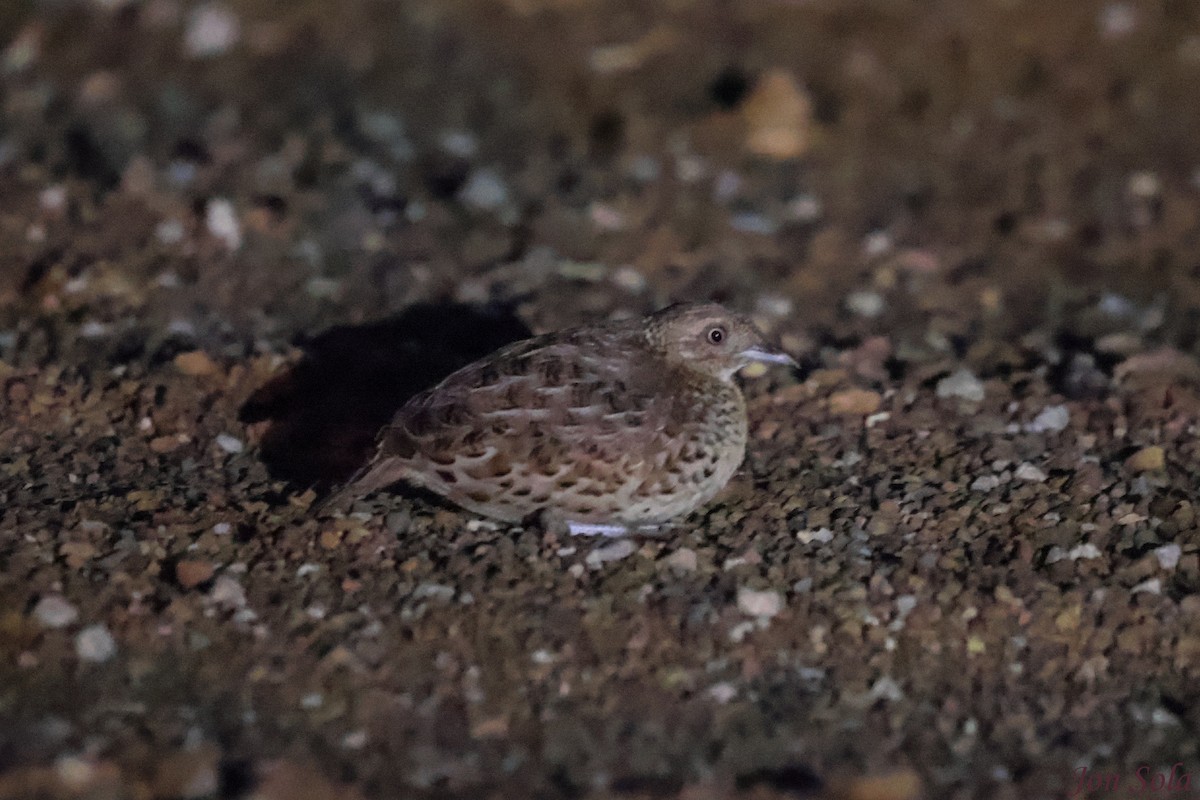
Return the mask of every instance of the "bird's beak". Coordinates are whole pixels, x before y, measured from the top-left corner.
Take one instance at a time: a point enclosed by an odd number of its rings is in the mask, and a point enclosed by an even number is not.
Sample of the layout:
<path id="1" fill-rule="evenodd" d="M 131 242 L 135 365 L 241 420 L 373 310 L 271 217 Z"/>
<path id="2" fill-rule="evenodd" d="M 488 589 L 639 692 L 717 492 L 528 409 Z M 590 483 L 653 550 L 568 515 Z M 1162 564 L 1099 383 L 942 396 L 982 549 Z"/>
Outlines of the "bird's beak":
<path id="1" fill-rule="evenodd" d="M 799 367 L 797 363 L 791 356 L 781 351 L 758 347 L 751 347 L 739 353 L 740 357 L 750 362 L 756 362 L 772 364 L 781 364 L 795 368 Z"/>

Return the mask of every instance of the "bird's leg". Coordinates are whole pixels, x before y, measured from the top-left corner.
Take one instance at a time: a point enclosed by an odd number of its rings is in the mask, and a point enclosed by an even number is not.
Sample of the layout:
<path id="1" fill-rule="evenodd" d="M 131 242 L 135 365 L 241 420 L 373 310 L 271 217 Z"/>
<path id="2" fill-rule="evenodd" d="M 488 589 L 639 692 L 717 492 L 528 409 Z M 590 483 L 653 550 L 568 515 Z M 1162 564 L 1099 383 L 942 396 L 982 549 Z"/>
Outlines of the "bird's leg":
<path id="1" fill-rule="evenodd" d="M 604 524 L 567 521 L 568 529 L 571 535 L 580 536 L 598 536 L 610 538 L 619 538 L 629 534 L 630 530 L 627 526 L 618 524 Z"/>

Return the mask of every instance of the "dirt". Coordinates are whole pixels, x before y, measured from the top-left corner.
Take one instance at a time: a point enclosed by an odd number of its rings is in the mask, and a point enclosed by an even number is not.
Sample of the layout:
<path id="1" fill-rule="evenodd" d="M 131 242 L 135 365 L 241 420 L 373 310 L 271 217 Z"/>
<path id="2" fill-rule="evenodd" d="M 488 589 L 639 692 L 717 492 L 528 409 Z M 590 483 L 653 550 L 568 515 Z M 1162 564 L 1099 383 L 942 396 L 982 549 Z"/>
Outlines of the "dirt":
<path id="1" fill-rule="evenodd" d="M 785 798 L 1116 798 L 1147 786 L 1185 798 L 1200 764 L 1200 531 L 1198 527 L 1200 352 L 1200 12 L 1187 2 L 935 3 L 496 0 L 414 2 L 27 0 L 0 10 L 0 798 Z M 373 498 L 342 519 L 316 516 L 311 505 L 362 461 L 377 427 L 404 398 L 460 365 L 530 332 L 647 311 L 678 299 L 713 299 L 750 313 L 802 366 L 746 378 L 752 438 L 744 468 L 715 502 L 660 537 L 607 542 L 493 525 L 413 492 Z"/>

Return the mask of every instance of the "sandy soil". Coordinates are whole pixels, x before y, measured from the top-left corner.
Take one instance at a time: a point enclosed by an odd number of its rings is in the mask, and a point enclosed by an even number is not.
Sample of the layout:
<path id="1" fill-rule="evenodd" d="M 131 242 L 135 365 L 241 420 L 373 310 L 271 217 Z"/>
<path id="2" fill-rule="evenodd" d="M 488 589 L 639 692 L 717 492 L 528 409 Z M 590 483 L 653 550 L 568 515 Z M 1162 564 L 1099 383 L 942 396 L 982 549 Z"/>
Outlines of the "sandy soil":
<path id="1" fill-rule="evenodd" d="M 485 0 L 24 1 L 0 10 L 0 798 L 938 798 L 1118 797 L 1162 773 L 1160 796 L 1188 797 L 1200 760 L 1200 531 L 1197 520 L 1200 392 L 1200 11 L 1188 2 L 993 2 Z M 492 526 L 418 494 L 375 498 L 344 519 L 318 519 L 309 506 L 362 459 L 380 422 L 409 395 L 460 365 L 528 332 L 648 311 L 677 299 L 714 299 L 750 313 L 802 362 L 800 371 L 747 378 L 753 437 L 744 468 L 717 501 L 661 538 L 600 542 Z"/>

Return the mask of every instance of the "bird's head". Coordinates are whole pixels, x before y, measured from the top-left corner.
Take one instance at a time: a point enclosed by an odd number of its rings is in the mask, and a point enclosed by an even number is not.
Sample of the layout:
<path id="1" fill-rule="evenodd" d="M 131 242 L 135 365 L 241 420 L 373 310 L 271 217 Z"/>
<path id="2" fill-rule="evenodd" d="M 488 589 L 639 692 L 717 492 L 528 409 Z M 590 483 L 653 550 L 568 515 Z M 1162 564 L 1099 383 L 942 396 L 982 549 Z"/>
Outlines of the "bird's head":
<path id="1" fill-rule="evenodd" d="M 688 367 L 728 382 L 738 370 L 757 362 L 798 366 L 792 358 L 766 341 L 765 337 L 748 318 L 729 311 L 717 304 L 678 304 L 660 310 L 646 320 L 646 337 L 651 346 L 660 351 L 668 361 Z"/>

